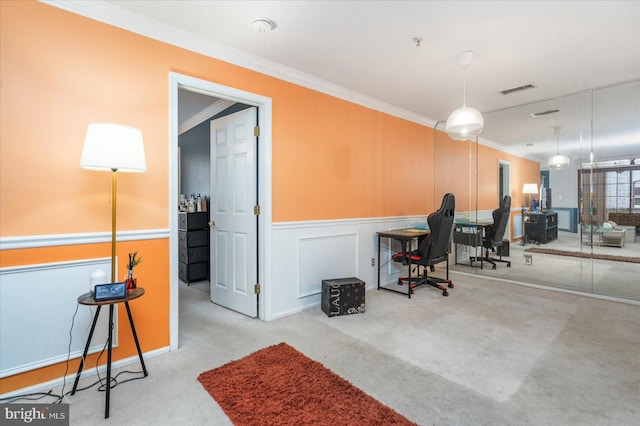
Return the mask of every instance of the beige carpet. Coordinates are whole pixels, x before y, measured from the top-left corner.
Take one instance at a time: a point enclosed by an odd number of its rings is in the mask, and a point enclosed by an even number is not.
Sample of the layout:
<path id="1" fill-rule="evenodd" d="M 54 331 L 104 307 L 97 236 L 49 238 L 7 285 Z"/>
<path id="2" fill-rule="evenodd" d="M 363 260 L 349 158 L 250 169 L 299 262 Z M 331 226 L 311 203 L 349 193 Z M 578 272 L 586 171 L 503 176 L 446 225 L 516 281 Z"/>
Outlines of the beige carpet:
<path id="1" fill-rule="evenodd" d="M 442 297 L 439 291 L 428 288 L 417 289 L 411 300 L 404 296 L 388 292 L 368 292 L 366 296 L 366 314 L 323 318 L 325 323 L 356 339 L 360 339 L 417 367 L 445 378 L 500 402 L 508 401 L 527 377 L 539 358 L 560 333 L 575 310 L 575 305 L 556 301 L 542 293 L 543 298 L 525 294 L 514 298 L 507 294 L 509 301 L 501 297 L 492 297 L 496 290 L 487 290 L 480 286 L 465 286 L 464 281 L 454 276 L 456 286 L 447 298 Z M 369 318 L 381 311 L 388 312 L 388 318 L 377 318 L 376 324 L 372 326 Z M 536 318 L 535 328 L 530 322 L 532 316 Z M 403 310 L 402 317 L 392 314 Z M 474 306 L 473 313 L 467 310 L 469 305 Z"/>
<path id="2" fill-rule="evenodd" d="M 639 425 L 640 345 L 640 306 L 636 306 L 525 287 L 454 273 L 455 287 L 447 299 L 431 288 L 419 288 L 411 300 L 396 294 L 367 289 L 367 313 L 329 319 L 318 307 L 266 323 L 226 310 L 210 302 L 207 282 L 180 286 L 180 346 L 178 350 L 158 356 L 144 355 L 149 377 L 116 386 L 111 393 L 111 416 L 107 423 L 104 419 L 104 393 L 92 389 L 69 396 L 71 425 L 149 426 L 200 425 L 232 426 L 232 422 L 196 379 L 201 372 L 243 357 L 264 347 L 285 341 L 310 358 L 318 361 L 365 392 L 410 420 L 422 425 L 495 426 L 599 425 L 634 426 Z M 96 379 L 89 368 L 80 385 L 88 385 Z M 522 354 L 522 346 L 532 347 L 532 355 Z M 487 377 L 492 381 L 484 387 L 478 375 Z M 515 346 L 502 346 L 512 338 Z M 146 337 L 140 334 L 143 351 Z M 512 336 L 519 329 L 522 336 Z M 441 371 L 443 376 L 430 372 Z"/>

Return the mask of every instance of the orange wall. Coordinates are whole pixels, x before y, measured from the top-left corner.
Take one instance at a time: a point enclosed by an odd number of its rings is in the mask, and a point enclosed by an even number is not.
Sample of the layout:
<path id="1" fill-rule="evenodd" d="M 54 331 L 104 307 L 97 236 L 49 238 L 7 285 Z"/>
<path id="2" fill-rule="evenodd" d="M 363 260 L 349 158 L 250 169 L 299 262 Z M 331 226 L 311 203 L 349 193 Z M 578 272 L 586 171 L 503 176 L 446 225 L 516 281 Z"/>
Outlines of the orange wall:
<path id="1" fill-rule="evenodd" d="M 512 208 L 521 207 L 526 204 L 526 198 L 521 192 L 524 183 L 540 183 L 540 166 L 538 162 L 525 159 L 496 150 L 486 146 L 478 145 L 478 154 L 478 190 L 479 194 L 478 203 L 478 210 L 492 210 L 496 208 L 498 203 L 498 177 L 499 160 L 510 162 L 511 166 L 511 188 Z"/>
<path id="2" fill-rule="evenodd" d="M 540 182 L 540 168 L 539 163 L 509 154 L 484 145 L 477 145 L 473 142 L 465 141 L 456 141 L 449 139 L 445 133 L 438 131 L 435 142 L 435 162 L 433 168 L 435 175 L 435 187 L 436 205 L 438 205 L 443 194 L 450 191 L 456 195 L 456 212 L 468 212 L 476 210 L 476 201 L 478 211 L 491 211 L 498 207 L 499 181 L 499 161 L 505 161 L 511 163 L 511 188 L 512 208 L 524 206 L 527 201 L 521 190 L 524 183 Z M 476 198 L 476 181 L 478 195 Z"/>
<path id="3" fill-rule="evenodd" d="M 511 227 L 509 235 L 513 237 L 516 220 L 513 216 L 520 213 L 513 210 L 525 206 L 527 201 L 526 196 L 521 193 L 522 189 L 524 183 L 540 183 L 540 166 L 538 162 L 525 159 L 502 152 L 486 146 L 478 145 L 478 191 L 479 195 L 478 200 L 478 210 L 492 210 L 498 207 L 498 198 L 499 162 L 500 160 L 509 162 L 511 166 L 511 190 L 510 194 L 512 198 L 511 206 L 512 210 L 510 223 Z"/>
<path id="4" fill-rule="evenodd" d="M 424 214 L 432 207 L 424 197 L 415 198 L 416 186 L 432 186 L 433 175 L 423 168 L 433 150 L 432 129 L 309 90 L 293 86 L 287 91 L 300 102 L 286 102 L 274 101 L 273 158 L 273 222 L 290 221 L 393 216 Z M 283 126 L 276 116 L 287 121 Z"/>
<path id="5" fill-rule="evenodd" d="M 269 97 L 272 102 L 272 213 L 274 222 L 428 214 L 439 205 L 443 192 L 466 190 L 460 199 L 471 199 L 467 179 L 457 175 L 451 186 L 435 187 L 441 173 L 434 173 L 434 130 L 243 68 L 137 35 L 35 1 L 0 1 L 0 123 L 0 237 L 99 232 L 110 231 L 109 174 L 80 169 L 79 160 L 87 124 L 98 121 L 111 121 L 141 128 L 144 136 L 148 172 L 144 174 L 118 174 L 118 231 L 169 228 L 168 182 L 169 147 L 168 78 L 172 71 Z M 169 345 L 169 240 L 119 242 L 118 255 L 122 261 L 130 251 L 139 251 L 145 259 L 136 272 L 147 294 L 131 304 L 144 351 L 156 349 Z M 109 243 L 24 250 L 7 250 L 0 252 L 0 267 L 109 256 Z M 65 369 L 62 364 L 0 380 L 0 393 L 59 377 Z M 127 327 L 122 328 L 120 346 L 114 353 L 115 361 L 133 355 Z M 451 157 L 439 165 L 443 174 L 453 165 Z M 450 157 L 457 156 L 454 146 Z"/>
<path id="6" fill-rule="evenodd" d="M 449 138 L 446 133 L 437 130 L 434 154 L 434 164 L 432 172 L 435 176 L 434 203 L 439 206 L 444 194 L 451 193 L 455 194 L 456 200 L 456 212 L 467 212 L 475 210 L 475 156 L 476 146 L 475 142 L 465 141 L 457 141 Z"/>

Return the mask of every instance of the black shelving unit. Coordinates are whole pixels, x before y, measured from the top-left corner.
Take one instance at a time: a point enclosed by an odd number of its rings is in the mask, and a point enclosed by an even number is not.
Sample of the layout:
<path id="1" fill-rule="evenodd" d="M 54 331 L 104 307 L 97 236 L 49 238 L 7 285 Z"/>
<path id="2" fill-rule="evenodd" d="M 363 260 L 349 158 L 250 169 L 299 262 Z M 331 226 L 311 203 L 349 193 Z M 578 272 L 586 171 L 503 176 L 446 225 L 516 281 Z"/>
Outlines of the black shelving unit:
<path id="1" fill-rule="evenodd" d="M 526 242 L 536 242 L 539 244 L 546 244 L 558 238 L 558 228 L 557 213 L 552 211 L 545 211 L 547 212 L 533 213 L 529 216 L 529 221 L 525 223 Z"/>
<path id="2" fill-rule="evenodd" d="M 179 276 L 180 280 L 188 283 L 206 280 L 209 278 L 209 212 L 179 212 Z"/>

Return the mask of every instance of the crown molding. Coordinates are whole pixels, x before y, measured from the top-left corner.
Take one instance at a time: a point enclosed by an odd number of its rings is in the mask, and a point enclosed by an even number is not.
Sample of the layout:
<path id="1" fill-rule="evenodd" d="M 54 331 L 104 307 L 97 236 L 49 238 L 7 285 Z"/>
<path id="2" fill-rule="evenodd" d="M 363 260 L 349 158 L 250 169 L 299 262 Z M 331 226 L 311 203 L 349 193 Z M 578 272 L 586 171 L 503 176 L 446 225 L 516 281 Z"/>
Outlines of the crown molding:
<path id="1" fill-rule="evenodd" d="M 419 124 L 433 127 L 437 121 L 398 107 L 300 71 L 227 46 L 136 13 L 102 1 L 64 0 L 39 0 L 43 3 L 98 21 L 160 41 L 255 71 L 366 107 Z"/>
<path id="2" fill-rule="evenodd" d="M 183 123 L 179 125 L 178 134 L 180 135 L 184 133 L 208 119 L 223 111 L 237 102 L 225 99 L 219 99 L 211 105 L 203 110 L 186 119 Z"/>
<path id="3" fill-rule="evenodd" d="M 491 140 L 478 136 L 478 144 L 483 145 L 505 153 L 513 155 L 517 157 L 522 158 L 536 162 L 541 163 L 540 159 L 533 155 L 524 154 L 519 152 L 515 149 L 510 149 L 509 147 L 501 146 L 497 144 Z"/>
<path id="4" fill-rule="evenodd" d="M 39 0 L 43 3 L 101 22 L 120 28 L 172 45 L 245 68 L 307 88 L 412 122 L 434 128 L 440 121 L 404 109 L 303 72 L 222 44 L 177 28 L 142 15 L 99 0 L 92 1 L 80 0 Z M 520 157 L 539 162 L 538 159 L 502 147 L 487 139 L 478 138 L 478 143 Z M 183 133 L 182 127 L 179 131 Z"/>

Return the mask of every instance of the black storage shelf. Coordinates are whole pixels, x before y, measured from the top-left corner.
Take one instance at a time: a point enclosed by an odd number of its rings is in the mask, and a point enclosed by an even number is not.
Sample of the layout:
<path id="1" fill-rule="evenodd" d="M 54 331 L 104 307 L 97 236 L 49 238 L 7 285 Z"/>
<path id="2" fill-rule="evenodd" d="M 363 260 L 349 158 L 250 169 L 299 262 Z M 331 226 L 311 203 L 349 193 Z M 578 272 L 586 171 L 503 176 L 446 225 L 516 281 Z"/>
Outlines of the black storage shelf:
<path id="1" fill-rule="evenodd" d="M 190 283 L 209 279 L 209 212 L 180 212 L 178 224 L 179 231 L 179 279 L 185 282 Z"/>
<path id="2" fill-rule="evenodd" d="M 540 213 L 534 213 L 529 216 L 529 222 L 525 223 L 526 240 L 530 242 L 536 242 L 540 244 L 546 244 L 558 238 L 558 228 L 557 213 L 552 211 L 548 211 Z"/>

